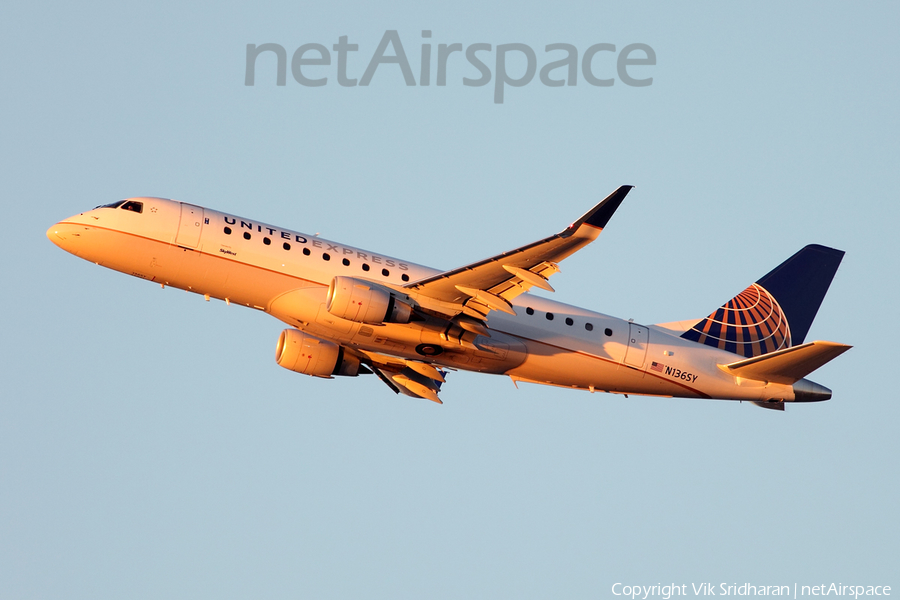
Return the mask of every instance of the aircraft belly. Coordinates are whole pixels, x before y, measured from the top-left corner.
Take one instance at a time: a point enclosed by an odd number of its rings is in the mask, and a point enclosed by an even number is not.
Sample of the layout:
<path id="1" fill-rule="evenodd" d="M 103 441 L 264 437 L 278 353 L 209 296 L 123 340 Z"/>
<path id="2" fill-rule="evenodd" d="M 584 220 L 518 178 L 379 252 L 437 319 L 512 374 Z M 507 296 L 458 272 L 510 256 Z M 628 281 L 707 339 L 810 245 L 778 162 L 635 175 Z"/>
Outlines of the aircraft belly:
<path id="1" fill-rule="evenodd" d="M 164 281 L 174 276 L 178 271 L 181 258 L 181 251 L 175 252 L 169 244 L 129 234 L 102 228 L 85 228 L 78 252 L 78 256 L 108 268 L 151 281 Z"/>
<path id="2" fill-rule="evenodd" d="M 172 245 L 165 245 L 165 249 L 159 253 L 166 262 L 166 268 L 156 277 L 155 281 L 161 281 L 171 286 L 250 307 L 264 309 L 272 298 L 290 289 L 297 287 L 299 282 L 296 278 L 224 258 L 182 248 Z"/>
<path id="3" fill-rule="evenodd" d="M 351 344 L 367 350 L 384 353 L 443 366 L 478 372 L 502 374 L 524 362 L 526 350 L 525 345 L 515 338 L 496 332 L 492 332 L 492 337 L 476 336 L 472 348 L 444 341 L 440 344 L 428 343 L 431 347 L 440 347 L 440 353 L 436 355 L 423 354 L 421 339 L 432 339 L 432 333 L 418 324 L 400 325 L 394 323 L 382 326 L 361 326 L 354 331 L 351 340 Z"/>
<path id="4" fill-rule="evenodd" d="M 702 390 L 686 383 L 661 376 L 655 372 L 631 366 L 622 362 L 623 353 L 615 352 L 614 356 L 603 351 L 602 347 L 594 348 L 595 352 L 565 350 L 545 343 L 528 340 L 528 357 L 522 365 L 507 372 L 512 378 L 558 386 L 603 391 L 664 396 L 695 397 L 706 397 Z"/>
<path id="5" fill-rule="evenodd" d="M 201 254 L 198 269 L 194 272 L 202 278 L 198 289 L 193 290 L 219 298 L 228 299 L 233 302 L 261 309 L 265 309 L 273 298 L 287 290 L 295 288 L 303 283 L 297 278 L 219 257 Z"/>
<path id="6" fill-rule="evenodd" d="M 99 228 L 85 228 L 79 240 L 78 256 L 111 269 L 143 279 L 210 296 L 257 308 L 266 306 L 270 299 L 286 290 L 297 287 L 300 282 L 297 278 L 245 264 L 223 257 L 213 256 L 167 243 L 130 234 Z"/>

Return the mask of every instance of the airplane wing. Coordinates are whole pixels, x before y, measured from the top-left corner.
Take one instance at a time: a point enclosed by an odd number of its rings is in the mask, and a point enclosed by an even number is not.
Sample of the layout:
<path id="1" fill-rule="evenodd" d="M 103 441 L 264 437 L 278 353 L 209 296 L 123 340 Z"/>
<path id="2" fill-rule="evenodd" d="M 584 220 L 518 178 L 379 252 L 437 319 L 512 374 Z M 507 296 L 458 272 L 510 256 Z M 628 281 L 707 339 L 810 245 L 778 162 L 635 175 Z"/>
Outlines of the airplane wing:
<path id="1" fill-rule="evenodd" d="M 600 233 L 633 186 L 621 186 L 562 232 L 521 247 L 478 262 L 410 283 L 404 287 L 411 291 L 458 307 L 458 311 L 482 321 L 492 309 L 515 314 L 509 301 L 533 287 L 553 291 L 547 280 L 550 276 L 559 271 L 557 263 L 592 242 Z"/>

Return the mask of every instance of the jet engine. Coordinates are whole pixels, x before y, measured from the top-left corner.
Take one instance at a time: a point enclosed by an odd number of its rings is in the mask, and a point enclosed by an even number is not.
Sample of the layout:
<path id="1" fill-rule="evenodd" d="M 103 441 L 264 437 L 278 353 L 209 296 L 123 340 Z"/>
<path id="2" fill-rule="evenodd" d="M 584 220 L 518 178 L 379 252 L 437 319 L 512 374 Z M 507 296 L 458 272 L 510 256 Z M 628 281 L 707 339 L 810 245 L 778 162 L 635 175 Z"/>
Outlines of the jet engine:
<path id="1" fill-rule="evenodd" d="M 326 308 L 328 312 L 340 318 L 356 322 L 372 324 L 393 323 L 408 324 L 414 315 L 410 304 L 398 298 L 393 291 L 372 282 L 345 276 L 336 276 L 328 289 Z"/>
<path id="2" fill-rule="evenodd" d="M 295 329 L 286 329 L 281 334 L 278 341 L 276 351 L 276 362 L 280 366 L 293 371 L 317 377 L 330 378 L 335 375 L 342 376 L 357 376 L 360 372 L 360 362 L 358 358 L 344 352 L 344 348 L 335 343 L 320 339 Z"/>

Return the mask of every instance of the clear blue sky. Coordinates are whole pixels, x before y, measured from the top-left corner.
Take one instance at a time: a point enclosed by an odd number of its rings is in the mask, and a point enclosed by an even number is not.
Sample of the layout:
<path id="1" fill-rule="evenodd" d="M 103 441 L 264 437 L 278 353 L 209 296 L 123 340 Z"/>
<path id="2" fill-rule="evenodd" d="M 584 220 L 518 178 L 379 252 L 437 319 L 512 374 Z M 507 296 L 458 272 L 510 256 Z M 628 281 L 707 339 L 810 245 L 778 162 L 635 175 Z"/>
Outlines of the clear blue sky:
<path id="1" fill-rule="evenodd" d="M 0 441 L 0 598 L 608 598 L 612 583 L 745 582 L 768 584 L 837 582 L 899 586 L 896 318 L 883 310 L 898 297 L 898 4 L 844 3 L 510 3 L 492 8 L 466 1 L 427 6 L 417 3 L 4 3 L 0 9 L 0 181 L 3 191 Z M 835 246 L 848 252 L 809 336 L 848 343 L 855 348 L 816 373 L 814 379 L 834 390 L 834 400 L 775 413 L 741 403 L 611 396 L 524 385 L 517 389 L 505 378 L 454 372 L 443 391 L 444 405 L 395 396 L 374 378 L 322 381 L 284 371 L 273 360 L 281 324 L 267 315 L 126 277 L 64 254 L 43 236 L 50 224 L 88 208 L 138 194 L 170 197 L 310 232 L 440 268 L 452 268 L 557 232 L 621 183 L 637 185 L 598 242 L 565 262 L 553 282 L 558 299 L 645 323 L 702 317 L 808 242 Z M 406 87 L 397 66 L 381 66 L 368 88 L 337 85 L 335 67 L 308 67 L 330 77 L 325 87 L 274 86 L 272 63 L 259 62 L 256 86 L 244 86 L 246 44 L 279 43 L 290 53 L 306 42 L 333 46 L 343 34 L 360 47 L 347 68 L 358 79 L 386 29 L 398 30 L 417 79 L 422 30 L 432 30 L 431 44 L 528 43 L 544 66 L 546 44 L 649 44 L 656 52 L 650 87 L 543 86 L 507 87 L 503 104 L 493 103 L 494 88 L 461 85 L 479 73 L 462 61 L 450 63 L 447 86 Z M 596 62 L 615 77 L 611 58 Z"/>

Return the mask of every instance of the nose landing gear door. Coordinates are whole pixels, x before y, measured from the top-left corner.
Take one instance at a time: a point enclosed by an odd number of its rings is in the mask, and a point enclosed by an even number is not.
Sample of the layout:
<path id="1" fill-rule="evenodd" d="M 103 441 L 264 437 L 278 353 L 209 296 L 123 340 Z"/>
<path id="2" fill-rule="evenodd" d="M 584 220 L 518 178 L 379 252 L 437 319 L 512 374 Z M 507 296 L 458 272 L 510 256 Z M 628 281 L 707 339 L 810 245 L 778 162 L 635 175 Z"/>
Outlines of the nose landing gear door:
<path id="1" fill-rule="evenodd" d="M 649 338 L 649 332 L 647 327 L 633 323 L 629 323 L 629 336 L 628 345 L 624 360 L 625 364 L 639 368 L 643 366 L 645 359 Z"/>
<path id="2" fill-rule="evenodd" d="M 179 225 L 176 235 L 175 241 L 176 245 L 187 248 L 196 249 L 199 243 L 204 217 L 203 208 L 185 203 L 181 203 L 181 213 Z"/>

